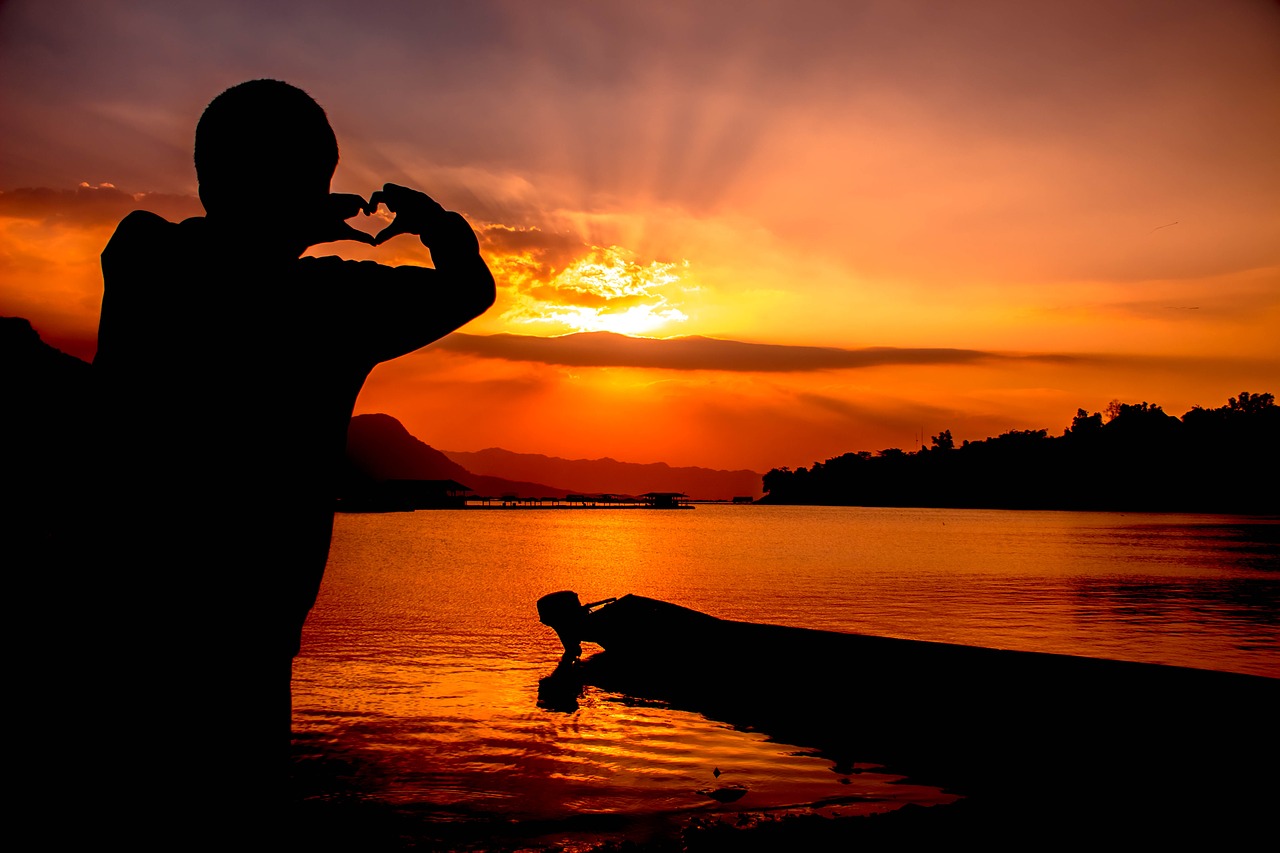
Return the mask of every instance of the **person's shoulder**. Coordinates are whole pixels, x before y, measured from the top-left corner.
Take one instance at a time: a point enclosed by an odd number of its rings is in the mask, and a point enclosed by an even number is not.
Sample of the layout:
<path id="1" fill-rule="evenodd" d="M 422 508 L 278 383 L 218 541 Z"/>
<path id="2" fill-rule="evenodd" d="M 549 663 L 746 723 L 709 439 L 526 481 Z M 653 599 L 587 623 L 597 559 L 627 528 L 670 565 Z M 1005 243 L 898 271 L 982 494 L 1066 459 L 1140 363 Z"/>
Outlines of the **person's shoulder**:
<path id="1" fill-rule="evenodd" d="M 123 218 L 117 226 L 107 248 L 144 244 L 152 244 L 168 242 L 178 239 L 178 234 L 200 228 L 198 224 L 203 222 L 202 217 L 185 220 L 181 223 L 174 223 L 153 212 L 144 210 L 134 210 Z"/>
<path id="2" fill-rule="evenodd" d="M 145 210 L 134 210 L 123 218 L 116 229 L 116 234 L 132 234 L 137 233 L 142 234 L 158 232 L 168 229 L 172 229 L 178 226 L 155 213 Z"/>

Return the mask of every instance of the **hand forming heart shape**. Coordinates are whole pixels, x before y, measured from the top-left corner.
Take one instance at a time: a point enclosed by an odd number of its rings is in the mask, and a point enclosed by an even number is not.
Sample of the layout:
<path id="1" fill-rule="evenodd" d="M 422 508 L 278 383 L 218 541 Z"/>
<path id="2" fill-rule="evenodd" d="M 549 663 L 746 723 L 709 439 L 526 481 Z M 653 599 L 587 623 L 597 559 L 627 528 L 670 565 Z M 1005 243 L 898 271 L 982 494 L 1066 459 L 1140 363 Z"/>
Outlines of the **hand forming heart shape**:
<path id="1" fill-rule="evenodd" d="M 424 235 L 439 225 L 446 212 L 440 205 L 424 193 L 388 182 L 383 188 L 372 193 L 367 201 L 361 195 L 346 193 L 331 193 L 328 197 L 324 226 L 320 229 L 323 238 L 314 242 L 327 242 L 339 240 L 354 240 L 377 246 L 400 234 Z M 368 217 L 376 213 L 380 205 L 384 205 L 392 215 L 390 222 L 375 235 L 359 230 L 346 221 L 361 213 Z"/>

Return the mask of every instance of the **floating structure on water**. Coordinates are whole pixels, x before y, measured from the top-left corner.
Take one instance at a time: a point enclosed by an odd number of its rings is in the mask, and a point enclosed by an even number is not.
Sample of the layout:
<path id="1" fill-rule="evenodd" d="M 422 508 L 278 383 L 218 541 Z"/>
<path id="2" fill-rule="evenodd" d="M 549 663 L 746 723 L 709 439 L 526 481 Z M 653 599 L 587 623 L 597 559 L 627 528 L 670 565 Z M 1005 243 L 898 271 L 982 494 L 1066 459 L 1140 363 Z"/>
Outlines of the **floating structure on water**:
<path id="1" fill-rule="evenodd" d="M 693 505 L 685 493 L 665 491 L 648 492 L 640 495 L 604 494 L 569 494 L 562 496 L 526 497 L 511 492 L 496 497 L 475 495 L 472 488 L 455 480 L 391 479 L 370 484 L 358 492 L 338 500 L 338 510 L 346 512 L 392 512 L 425 509 L 694 509 Z"/>
<path id="2" fill-rule="evenodd" d="M 423 509 L 448 509 L 465 508 L 469 499 L 466 494 L 472 491 L 470 487 L 451 479 L 434 480 L 420 479 L 389 479 L 370 484 L 352 494 L 339 499 L 337 507 L 340 512 L 399 512 Z"/>

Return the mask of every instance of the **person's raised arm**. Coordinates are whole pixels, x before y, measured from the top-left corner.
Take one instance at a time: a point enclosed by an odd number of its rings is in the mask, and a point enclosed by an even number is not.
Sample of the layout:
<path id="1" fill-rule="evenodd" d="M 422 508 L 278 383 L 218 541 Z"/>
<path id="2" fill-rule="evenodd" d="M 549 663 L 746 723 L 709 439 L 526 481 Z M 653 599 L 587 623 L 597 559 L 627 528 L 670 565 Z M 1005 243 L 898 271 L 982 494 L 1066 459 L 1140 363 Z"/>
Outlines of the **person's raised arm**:
<path id="1" fill-rule="evenodd" d="M 493 304 L 495 297 L 494 279 L 479 252 L 478 240 L 472 228 L 460 214 L 445 209 L 424 193 L 394 184 L 387 184 L 369 197 L 368 211 L 376 210 L 379 204 L 385 204 L 394 215 L 394 220 L 373 239 L 376 246 L 400 234 L 416 235 L 430 251 L 435 269 L 430 282 L 422 288 L 423 305 L 421 315 L 396 318 L 388 323 L 378 343 L 378 360 L 384 361 L 415 350 L 453 331 L 481 314 Z"/>

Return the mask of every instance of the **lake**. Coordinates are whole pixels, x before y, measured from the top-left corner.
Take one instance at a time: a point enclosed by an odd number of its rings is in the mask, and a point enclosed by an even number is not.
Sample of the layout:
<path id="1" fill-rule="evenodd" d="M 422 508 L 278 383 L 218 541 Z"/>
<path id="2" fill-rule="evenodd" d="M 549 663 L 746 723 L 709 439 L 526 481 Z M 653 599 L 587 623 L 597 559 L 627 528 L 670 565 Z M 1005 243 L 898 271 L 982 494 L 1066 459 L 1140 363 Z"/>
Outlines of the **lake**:
<path id="1" fill-rule="evenodd" d="M 690 511 L 599 509 L 470 509 L 338 516 L 327 574 L 294 668 L 294 755 L 316 802 L 351 798 L 397 812 L 466 848 L 510 832 L 569 844 L 610 837 L 638 837 L 687 818 L 757 813 L 859 814 L 953 801 L 955 796 L 873 765 L 837 767 L 800 744 L 787 744 L 676 708 L 588 687 L 570 711 L 538 707 L 538 681 L 551 673 L 563 650 L 553 632 L 538 622 L 535 601 L 548 592 L 572 588 L 586 602 L 631 592 L 670 601 L 726 618 L 934 641 L 1161 663 L 1280 678 L 1280 519 L 1235 516 L 705 505 Z M 739 800 L 721 804 L 710 793 L 732 784 L 750 792 Z"/>

